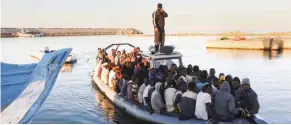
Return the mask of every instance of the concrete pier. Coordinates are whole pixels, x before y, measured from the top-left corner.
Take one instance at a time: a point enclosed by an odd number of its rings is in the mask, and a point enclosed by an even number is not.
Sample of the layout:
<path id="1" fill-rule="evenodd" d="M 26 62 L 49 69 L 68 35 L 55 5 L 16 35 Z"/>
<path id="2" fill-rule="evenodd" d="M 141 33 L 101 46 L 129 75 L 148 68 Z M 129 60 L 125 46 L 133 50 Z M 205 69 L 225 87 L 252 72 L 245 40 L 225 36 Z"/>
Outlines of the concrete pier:
<path id="1" fill-rule="evenodd" d="M 288 38 L 282 39 L 275 38 L 272 44 L 270 38 L 266 38 L 262 40 L 258 39 L 248 40 L 232 41 L 234 40 L 213 40 L 207 41 L 206 48 L 223 49 L 236 49 L 255 50 L 265 50 L 272 49 L 270 50 L 287 49 L 291 49 L 291 39 Z"/>

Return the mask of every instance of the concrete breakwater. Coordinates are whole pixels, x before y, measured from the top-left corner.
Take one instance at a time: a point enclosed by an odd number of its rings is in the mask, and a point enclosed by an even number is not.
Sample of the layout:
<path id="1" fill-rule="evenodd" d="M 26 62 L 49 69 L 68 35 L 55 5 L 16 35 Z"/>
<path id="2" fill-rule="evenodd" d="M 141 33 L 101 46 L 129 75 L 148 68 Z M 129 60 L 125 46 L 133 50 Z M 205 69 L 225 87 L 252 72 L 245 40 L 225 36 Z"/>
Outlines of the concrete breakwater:
<path id="1" fill-rule="evenodd" d="M 43 36 L 81 36 L 100 35 L 125 35 L 144 34 L 136 29 L 130 28 L 88 28 L 23 28 L 26 32 L 30 32 L 43 34 Z M 1 28 L 1 37 L 18 37 L 17 32 L 21 32 L 22 30 L 22 28 Z"/>
<path id="2" fill-rule="evenodd" d="M 275 38 L 271 38 L 265 37 L 267 38 L 260 37 L 262 38 L 257 38 L 242 40 L 237 41 L 231 40 L 213 40 L 207 41 L 206 48 L 213 49 L 244 49 L 249 50 L 247 49 L 254 50 L 278 50 L 287 49 L 291 49 L 291 39 L 289 38 L 279 38 L 281 37 Z"/>

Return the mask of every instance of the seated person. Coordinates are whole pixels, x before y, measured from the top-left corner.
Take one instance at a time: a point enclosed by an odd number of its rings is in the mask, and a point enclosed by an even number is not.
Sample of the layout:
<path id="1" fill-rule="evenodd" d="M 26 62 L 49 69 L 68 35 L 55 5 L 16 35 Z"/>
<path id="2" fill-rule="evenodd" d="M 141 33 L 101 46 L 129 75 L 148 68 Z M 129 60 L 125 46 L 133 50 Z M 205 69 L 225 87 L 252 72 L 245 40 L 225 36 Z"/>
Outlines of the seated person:
<path id="1" fill-rule="evenodd" d="M 196 85 L 199 92 L 204 86 L 208 84 L 206 81 L 207 75 L 205 72 L 201 72 L 200 75 L 200 80 Z"/>
<path id="2" fill-rule="evenodd" d="M 150 106 L 151 104 L 150 103 L 150 99 L 148 99 L 152 97 L 148 97 L 150 96 L 149 95 L 151 96 L 151 94 L 148 93 L 150 93 L 150 90 L 154 90 L 154 85 L 155 87 L 154 81 L 155 83 L 154 79 L 156 78 L 152 77 L 153 78 L 150 78 L 149 84 L 150 83 L 145 89 L 143 94 L 144 102 L 145 107 L 146 106 Z"/>
<path id="3" fill-rule="evenodd" d="M 179 119 L 182 120 L 187 120 L 193 118 L 195 118 L 195 111 L 196 105 L 197 93 L 195 92 L 196 88 L 196 83 L 194 82 L 190 82 L 188 85 L 188 90 L 184 93 L 183 94 L 180 101 L 180 105 L 181 111 Z"/>
<path id="4" fill-rule="evenodd" d="M 206 84 L 202 89 L 203 90 L 199 92 L 197 96 L 195 112 L 195 115 L 197 119 L 205 120 L 209 120 L 209 119 L 214 117 L 214 115 L 213 111 L 211 98 L 212 92 L 212 88 L 210 84 Z"/>
<path id="5" fill-rule="evenodd" d="M 241 86 L 241 83 L 239 78 L 238 77 L 234 77 L 232 81 L 232 91 L 231 92 L 234 97 L 235 95 L 235 94 Z"/>
<path id="6" fill-rule="evenodd" d="M 218 79 L 215 75 L 215 69 L 213 68 L 210 69 L 210 74 L 207 78 L 206 81 L 211 84 L 214 85 L 217 79 Z"/>
<path id="7" fill-rule="evenodd" d="M 133 88 L 134 82 L 133 80 L 129 80 L 127 84 L 127 88 L 126 97 L 128 100 L 134 100 L 133 95 L 133 90 L 132 92 Z"/>
<path id="8" fill-rule="evenodd" d="M 114 67 L 110 70 L 109 75 L 109 81 L 108 79 L 109 86 L 112 90 L 114 85 L 113 84 L 116 74 L 116 67 Z"/>
<path id="9" fill-rule="evenodd" d="M 247 78 L 246 78 L 242 80 L 242 84 L 235 96 L 235 99 L 236 103 L 239 102 L 241 102 L 244 109 L 245 108 L 250 112 L 246 115 L 249 117 L 252 117 L 253 115 L 258 113 L 260 108 L 260 107 L 257 95 L 255 91 L 251 88 L 250 84 L 250 80 Z"/>
<path id="10" fill-rule="evenodd" d="M 141 105 L 144 101 L 143 94 L 145 89 L 149 84 L 149 80 L 146 78 L 144 78 L 144 81 L 140 88 L 139 87 L 138 94 L 138 100 L 140 104 L 141 102 Z"/>
<path id="11" fill-rule="evenodd" d="M 104 63 L 103 65 L 102 63 L 102 70 L 101 77 L 101 81 L 103 81 L 103 83 L 107 85 L 108 83 L 109 69 L 110 67 L 108 63 Z"/>
<path id="12" fill-rule="evenodd" d="M 155 89 L 151 96 L 151 102 L 152 110 L 153 108 L 154 112 L 158 113 L 162 112 L 160 111 L 165 108 L 165 105 L 163 101 L 162 100 L 162 95 L 160 94 L 163 87 L 161 82 L 157 82 L 155 86 Z"/>
<path id="13" fill-rule="evenodd" d="M 196 76 L 194 77 L 198 78 L 200 77 L 200 71 L 199 66 L 195 65 L 193 67 L 193 73 L 192 71 L 190 75 L 192 76 Z"/>
<path id="14" fill-rule="evenodd" d="M 129 79 L 127 75 L 125 76 L 124 77 L 122 73 L 121 75 L 123 76 L 122 83 L 122 85 L 120 91 L 118 95 L 125 97 L 127 96 L 127 87 L 129 80 L 126 79 Z"/>
<path id="15" fill-rule="evenodd" d="M 175 110 L 176 112 L 180 112 L 181 111 L 180 104 L 179 104 L 183 93 L 187 91 L 187 85 L 185 81 L 181 78 L 178 78 L 176 86 L 176 90 L 177 90 L 174 95 L 174 104 Z"/>
<path id="16" fill-rule="evenodd" d="M 231 89 L 227 81 L 224 81 L 221 86 L 220 88 L 221 89 L 217 91 L 214 98 L 215 98 L 214 101 L 215 106 L 214 107 L 216 115 L 216 117 L 220 122 L 220 120 L 225 121 L 230 121 L 234 119 L 235 118 L 233 117 L 239 113 L 239 109 L 235 108 L 235 102 L 234 98 L 231 94 Z"/>
<path id="17" fill-rule="evenodd" d="M 174 86 L 174 82 L 171 77 L 167 77 L 166 82 L 167 83 L 166 88 L 164 92 L 164 96 L 166 105 L 166 108 L 167 112 L 173 112 L 175 111 L 174 104 L 174 96 L 177 90 L 176 90 Z"/>
<path id="18" fill-rule="evenodd" d="M 101 58 L 100 61 L 99 59 L 95 68 L 94 75 L 94 77 L 99 76 L 97 77 L 101 77 L 102 66 L 101 66 L 103 62 Z"/>
<path id="19" fill-rule="evenodd" d="M 115 86 L 116 90 L 116 92 L 119 93 L 121 92 L 123 81 L 125 79 L 122 78 L 122 74 L 119 72 L 116 73 L 117 83 L 115 84 L 116 88 Z"/>

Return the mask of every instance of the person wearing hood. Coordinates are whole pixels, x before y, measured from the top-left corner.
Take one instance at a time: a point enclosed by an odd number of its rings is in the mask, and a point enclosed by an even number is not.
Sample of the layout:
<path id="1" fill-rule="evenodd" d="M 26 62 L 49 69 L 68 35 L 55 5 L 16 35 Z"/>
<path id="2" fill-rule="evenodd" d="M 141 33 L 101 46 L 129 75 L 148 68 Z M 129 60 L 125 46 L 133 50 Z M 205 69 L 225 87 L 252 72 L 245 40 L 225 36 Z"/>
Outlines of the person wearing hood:
<path id="1" fill-rule="evenodd" d="M 175 111 L 174 104 L 174 99 L 175 93 L 177 90 L 175 88 L 174 81 L 169 77 L 167 77 L 166 81 L 166 85 L 165 89 L 166 88 L 164 92 L 164 96 L 166 105 L 166 108 L 167 112 L 173 112 Z"/>
<path id="2" fill-rule="evenodd" d="M 212 97 L 212 91 L 213 91 L 211 86 L 210 84 L 206 84 L 202 89 L 203 90 L 199 92 L 197 96 L 195 111 L 195 115 L 197 119 L 208 120 L 209 120 L 209 119 L 214 117 L 213 108 L 212 100 L 211 95 Z"/>
<path id="3" fill-rule="evenodd" d="M 209 72 L 210 72 L 210 74 L 207 78 L 206 81 L 211 84 L 214 85 L 215 85 L 216 80 L 218 79 L 215 75 L 215 69 L 213 68 L 211 68 Z"/>
<path id="4" fill-rule="evenodd" d="M 194 64 L 193 71 L 190 75 L 195 77 L 198 78 L 200 77 L 200 71 L 199 66 L 195 65 Z"/>
<path id="5" fill-rule="evenodd" d="M 166 106 L 162 100 L 162 95 L 160 94 L 162 89 L 163 89 L 162 83 L 158 82 L 157 82 L 155 86 L 155 89 L 151 96 L 151 103 L 152 109 L 155 111 L 153 112 L 160 113 L 163 108 L 165 108 L 165 106 Z"/>
<path id="6" fill-rule="evenodd" d="M 181 120 L 187 120 L 193 118 L 195 118 L 195 109 L 196 105 L 197 93 L 195 92 L 196 88 L 196 83 L 192 81 L 188 85 L 188 90 L 184 93 L 183 94 L 181 98 L 180 103 L 181 112 L 179 118 Z"/>
<path id="7" fill-rule="evenodd" d="M 141 105 L 144 101 L 143 94 L 145 89 L 148 85 L 149 84 L 149 80 L 146 78 L 144 78 L 144 81 L 140 88 L 139 87 L 138 94 L 138 100 L 140 104 L 141 102 Z"/>
<path id="8" fill-rule="evenodd" d="M 201 72 L 200 76 L 200 80 L 196 85 L 199 92 L 204 86 L 208 84 L 206 81 L 207 76 L 206 72 Z"/>
<path id="9" fill-rule="evenodd" d="M 236 103 L 240 102 L 241 103 L 243 108 L 245 108 L 249 111 L 247 115 L 249 117 L 253 116 L 253 115 L 258 113 L 260 108 L 260 107 L 257 95 L 255 91 L 251 88 L 250 84 L 250 80 L 248 78 L 244 78 L 242 81 L 242 84 L 238 91 L 236 92 L 235 99 Z"/>
<path id="10" fill-rule="evenodd" d="M 232 81 L 232 87 L 231 92 L 234 97 L 235 95 L 236 91 L 237 92 L 241 85 L 240 86 L 241 83 L 239 78 L 238 77 L 234 77 Z"/>
<path id="11" fill-rule="evenodd" d="M 235 107 L 235 100 L 233 96 L 231 94 L 231 89 L 229 85 L 230 84 L 226 82 L 228 81 L 224 81 L 220 87 L 220 88 L 216 93 L 214 99 L 214 107 L 216 115 L 216 119 L 220 121 L 230 121 L 234 119 L 234 116 L 238 114 L 240 110 Z"/>

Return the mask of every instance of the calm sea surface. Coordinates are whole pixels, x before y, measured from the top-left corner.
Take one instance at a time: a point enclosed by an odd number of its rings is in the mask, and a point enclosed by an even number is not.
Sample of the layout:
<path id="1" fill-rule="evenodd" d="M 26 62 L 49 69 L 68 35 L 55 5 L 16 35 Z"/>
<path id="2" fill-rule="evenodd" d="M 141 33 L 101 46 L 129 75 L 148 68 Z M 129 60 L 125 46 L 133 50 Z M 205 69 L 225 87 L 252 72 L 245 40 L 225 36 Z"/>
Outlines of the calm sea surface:
<path id="1" fill-rule="evenodd" d="M 65 65 L 62 73 L 60 73 L 55 85 L 50 94 L 34 118 L 33 123 L 93 123 L 97 124 L 102 123 L 145 123 L 133 117 L 122 112 L 116 107 L 99 92 L 95 85 L 91 83 L 90 74 L 94 68 L 95 64 L 95 59 L 98 47 L 106 47 L 109 43 L 128 42 L 143 49 L 147 49 L 149 45 L 153 44 L 153 37 L 105 36 L 83 36 L 81 37 L 53 37 L 31 38 L 3 38 L 1 41 L 1 61 L 11 63 L 32 63 L 37 61 L 29 56 L 39 51 L 46 46 L 56 49 L 69 47 L 73 48 L 73 53 L 77 55 L 78 63 L 71 65 Z M 221 72 L 242 78 L 246 77 L 250 78 L 252 87 L 257 92 L 261 107 L 259 115 L 271 123 L 291 123 L 291 51 L 284 51 L 281 53 L 274 52 L 270 53 L 261 51 L 231 50 L 208 50 L 205 48 L 207 40 L 215 39 L 217 37 L 166 37 L 166 44 L 171 44 L 176 46 L 176 50 L 180 51 L 184 56 L 183 60 L 185 65 L 191 64 L 200 66 L 200 69 L 208 70 L 212 67 L 216 69 L 217 75 Z"/>

